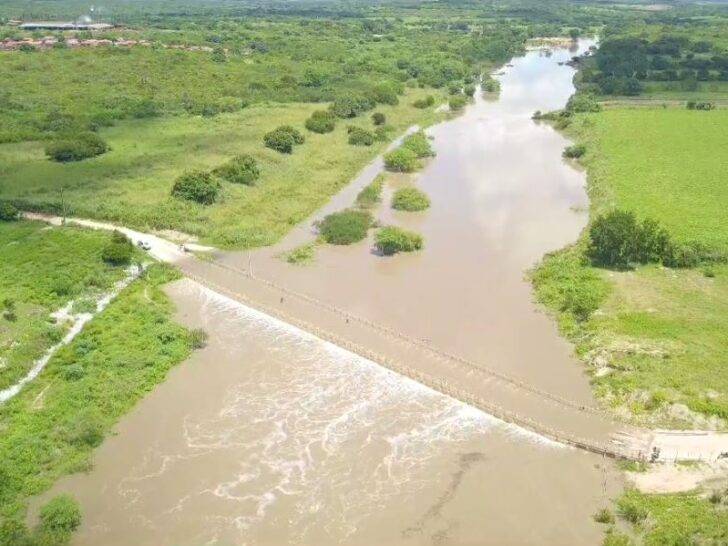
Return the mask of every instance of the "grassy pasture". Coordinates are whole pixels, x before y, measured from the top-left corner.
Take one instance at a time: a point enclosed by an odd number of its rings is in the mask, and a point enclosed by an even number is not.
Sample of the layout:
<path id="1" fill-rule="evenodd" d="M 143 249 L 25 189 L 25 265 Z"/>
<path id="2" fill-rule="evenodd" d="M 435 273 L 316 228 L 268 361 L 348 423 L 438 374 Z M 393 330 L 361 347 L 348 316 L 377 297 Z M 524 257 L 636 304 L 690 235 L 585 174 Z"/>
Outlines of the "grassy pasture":
<path id="1" fill-rule="evenodd" d="M 728 168 L 728 110 L 701 112 L 678 109 L 651 108 L 647 109 L 616 109 L 581 117 L 573 126 L 573 133 L 579 141 L 586 144 L 588 152 L 582 162 L 588 167 L 590 188 L 595 213 L 613 206 L 634 211 L 641 217 L 651 217 L 663 223 L 675 237 L 684 242 L 697 241 L 714 248 L 728 250 L 728 214 L 724 211 L 728 199 L 728 185 L 724 179 Z"/>
<path id="2" fill-rule="evenodd" d="M 608 368 L 608 375 L 594 374 L 596 392 L 607 402 L 644 424 L 676 427 L 715 426 L 721 422 L 703 420 L 718 417 L 728 422 L 728 265 L 713 265 L 692 269 L 670 269 L 649 265 L 626 272 L 607 271 L 585 265 L 578 248 L 546 258 L 533 275 L 537 298 L 556 312 L 562 331 L 576 343 L 578 353 L 594 370 Z M 724 180 L 728 167 L 728 111 L 694 112 L 685 110 L 656 108 L 650 109 L 618 109 L 578 116 L 569 130 L 576 140 L 586 145 L 588 151 L 582 160 L 587 170 L 593 217 L 614 207 L 633 211 L 639 216 L 659 220 L 678 241 L 694 241 L 723 252 L 728 251 L 728 186 Z M 576 311 L 584 309 L 596 310 L 584 321 Z M 680 411 L 675 404 L 686 406 L 693 413 Z"/>
<path id="3" fill-rule="evenodd" d="M 211 118 L 192 116 L 122 122 L 101 132 L 112 149 L 102 156 L 76 163 L 58 164 L 44 158 L 42 142 L 0 144 L 0 197 L 20 200 L 32 207 L 59 208 L 63 187 L 65 203 L 74 214 L 119 222 L 142 229 L 174 229 L 196 235 L 208 242 L 224 247 L 253 247 L 274 243 L 293 226 L 321 206 L 385 146 L 382 142 L 366 148 L 347 144 L 346 120 L 340 120 L 334 133 L 320 135 L 306 131 L 306 143 L 298 147 L 292 155 L 284 155 L 263 147 L 263 134 L 284 123 L 303 129 L 305 120 L 320 104 L 266 104 Z M 187 169 L 213 169 L 241 152 L 253 155 L 261 166 L 262 175 L 254 188 L 225 183 L 221 201 L 209 207 L 174 199 L 169 195 L 174 179 Z M 410 90 L 397 106 L 379 106 L 397 135 L 414 123 L 427 124 L 436 119 L 433 111 L 414 108 L 411 103 L 430 92 Z M 364 127 L 372 124 L 367 114 L 350 122 Z"/>

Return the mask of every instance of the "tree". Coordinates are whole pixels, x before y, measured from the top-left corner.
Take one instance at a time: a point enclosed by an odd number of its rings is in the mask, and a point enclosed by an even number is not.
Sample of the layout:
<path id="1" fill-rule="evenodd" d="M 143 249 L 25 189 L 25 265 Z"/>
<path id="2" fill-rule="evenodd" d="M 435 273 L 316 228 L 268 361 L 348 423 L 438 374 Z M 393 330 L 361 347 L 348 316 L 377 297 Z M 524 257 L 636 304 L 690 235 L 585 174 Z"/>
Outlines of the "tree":
<path id="1" fill-rule="evenodd" d="M 589 229 L 590 243 L 588 254 L 595 263 L 599 265 L 623 268 L 629 266 L 635 259 L 637 255 L 639 235 L 639 227 L 634 213 L 630 212 L 615 210 L 597 218 Z"/>
<path id="2" fill-rule="evenodd" d="M 0 221 L 4 221 L 8 222 L 17 220 L 19 216 L 19 212 L 17 208 L 11 203 L 7 201 L 0 201 Z"/>
<path id="3" fill-rule="evenodd" d="M 318 110 L 313 112 L 309 118 L 305 121 L 305 127 L 310 131 L 321 134 L 332 132 L 335 129 L 336 117 L 331 111 Z"/>
<path id="4" fill-rule="evenodd" d="M 212 173 L 229 182 L 246 185 L 254 185 L 255 181 L 259 179 L 260 175 L 260 170 L 255 159 L 251 156 L 247 154 L 243 154 L 235 157 L 227 163 L 215 169 Z"/>
<path id="5" fill-rule="evenodd" d="M 264 142 L 266 146 L 279 152 L 291 154 L 295 145 L 303 144 L 305 140 L 304 136 L 296 129 L 289 125 L 283 125 L 270 132 L 266 133 L 264 137 Z"/>
<path id="6" fill-rule="evenodd" d="M 51 159 L 60 162 L 65 162 L 78 161 L 100 155 L 109 150 L 108 146 L 102 138 L 93 132 L 84 132 L 73 135 L 68 135 L 51 142 L 46 146 L 45 153 Z"/>
<path id="7" fill-rule="evenodd" d="M 114 231 L 111 236 L 109 241 L 102 250 L 101 256 L 103 261 L 111 265 L 118 266 L 129 265 L 133 254 L 133 246 L 130 240 L 122 233 L 118 231 Z"/>
<path id="8" fill-rule="evenodd" d="M 359 146 L 371 146 L 375 141 L 375 135 L 369 131 L 366 130 L 359 127 L 350 127 L 349 130 L 348 143 L 352 145 Z"/>
<path id="9" fill-rule="evenodd" d="M 219 182 L 213 178 L 211 174 L 207 172 L 199 170 L 192 170 L 185 173 L 178 177 L 173 185 L 171 193 L 174 197 L 207 205 L 214 203 L 218 195 L 221 186 Z"/>
<path id="10" fill-rule="evenodd" d="M 386 115 L 380 112 L 376 112 L 372 114 L 372 120 L 374 125 L 379 126 L 384 125 L 386 122 Z"/>

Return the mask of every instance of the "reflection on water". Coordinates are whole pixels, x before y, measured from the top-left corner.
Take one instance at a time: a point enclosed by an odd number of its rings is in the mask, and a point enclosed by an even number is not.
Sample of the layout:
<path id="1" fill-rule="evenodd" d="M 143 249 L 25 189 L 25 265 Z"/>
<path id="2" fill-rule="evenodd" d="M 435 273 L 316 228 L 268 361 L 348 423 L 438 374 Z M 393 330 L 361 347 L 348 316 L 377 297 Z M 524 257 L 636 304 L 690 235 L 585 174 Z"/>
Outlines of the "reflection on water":
<path id="1" fill-rule="evenodd" d="M 118 434 L 101 445 L 91 474 L 64 479 L 53 492 L 70 491 L 82 502 L 85 520 L 74 544 L 179 546 L 261 544 L 527 544 L 579 545 L 599 542 L 600 531 L 590 518 L 618 485 L 600 459 L 558 445 L 493 418 L 292 327 L 184 280 L 170 288 L 183 322 L 210 332 L 209 346 L 193 356 L 119 424 Z M 461 118 L 432 130 L 447 131 L 448 139 L 437 139 L 440 155 L 428 170 L 429 179 L 445 185 L 453 164 L 462 159 L 455 172 L 482 179 L 494 173 L 509 174 L 500 184 L 466 185 L 436 194 L 427 222 L 435 223 L 458 211 L 465 217 L 483 218 L 481 231 L 471 235 L 473 243 L 518 249 L 506 261 L 518 275 L 540 245 L 531 241 L 530 225 L 515 229 L 508 215 L 520 207 L 521 216 L 546 196 L 553 201 L 553 191 L 539 190 L 537 180 L 524 198 L 521 164 L 482 148 L 490 142 L 507 140 L 528 156 L 555 154 L 558 159 L 562 141 L 543 131 L 546 150 L 532 147 L 534 126 L 523 111 L 561 106 L 570 89 L 570 71 L 550 81 L 562 52 L 555 54 L 546 69 L 537 51 L 518 61 L 504 74 L 501 102 L 469 109 Z M 564 202 L 572 200 L 579 184 L 564 183 Z M 395 265 L 376 270 L 396 280 Z M 434 235 L 427 240 L 435 249 L 446 242 Z M 523 88 L 530 77 L 539 90 Z M 462 316 L 448 322 L 468 321 L 466 307 Z M 574 225 L 563 230 L 573 238 Z M 420 271 L 429 271 L 425 258 Z"/>

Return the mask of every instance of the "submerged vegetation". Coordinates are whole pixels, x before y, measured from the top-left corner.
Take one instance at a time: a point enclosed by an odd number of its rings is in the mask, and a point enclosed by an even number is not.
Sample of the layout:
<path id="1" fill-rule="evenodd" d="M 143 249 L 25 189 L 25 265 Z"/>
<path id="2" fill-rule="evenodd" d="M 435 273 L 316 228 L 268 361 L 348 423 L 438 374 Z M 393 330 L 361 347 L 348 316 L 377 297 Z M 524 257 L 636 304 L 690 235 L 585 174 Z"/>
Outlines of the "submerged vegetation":
<path id="1" fill-rule="evenodd" d="M 401 252 L 412 252 L 423 248 L 423 239 L 421 235 L 395 226 L 385 226 L 377 231 L 375 238 L 375 247 L 382 255 L 389 256 Z"/>
<path id="2" fill-rule="evenodd" d="M 369 212 L 362 210 L 355 210 L 351 209 L 327 215 L 318 225 L 318 229 L 325 242 L 336 245 L 348 245 L 363 240 L 366 236 L 369 229 L 373 223 L 373 217 Z"/>
<path id="3" fill-rule="evenodd" d="M 356 205 L 362 208 L 370 208 L 381 202 L 381 195 L 383 187 L 384 178 L 381 174 L 376 177 L 374 181 L 361 190 L 357 196 L 356 201 Z"/>
<path id="4" fill-rule="evenodd" d="M 392 208 L 397 210 L 408 211 L 422 211 L 430 207 L 430 201 L 426 194 L 415 188 L 402 188 L 395 191 L 392 200 Z"/>

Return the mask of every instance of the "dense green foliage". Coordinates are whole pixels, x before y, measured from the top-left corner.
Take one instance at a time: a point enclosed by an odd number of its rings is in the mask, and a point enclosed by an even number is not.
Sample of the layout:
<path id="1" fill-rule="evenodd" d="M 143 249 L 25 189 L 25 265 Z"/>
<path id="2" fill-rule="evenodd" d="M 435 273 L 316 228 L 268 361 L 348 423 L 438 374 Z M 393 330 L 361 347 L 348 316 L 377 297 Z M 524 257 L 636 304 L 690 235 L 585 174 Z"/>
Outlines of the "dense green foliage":
<path id="1" fill-rule="evenodd" d="M 340 212 L 331 214 L 327 216 L 319 223 L 318 228 L 323 239 L 329 244 L 342 245 L 348 245 L 363 240 L 366 236 L 367 232 L 372 225 L 373 219 L 370 213 L 362 210 L 347 210 Z"/>
<path id="2" fill-rule="evenodd" d="M 386 226 L 377 231 L 375 238 L 375 248 L 382 254 L 387 256 L 395 254 L 399 252 L 412 252 L 423 248 L 423 239 L 421 235 L 395 226 Z"/>
<path id="3" fill-rule="evenodd" d="M 348 128 L 348 143 L 357 146 L 369 146 L 373 145 L 376 139 L 375 134 L 368 130 L 362 128 L 360 127 L 352 126 Z"/>
<path id="4" fill-rule="evenodd" d="M 60 162 L 78 161 L 100 155 L 104 153 L 108 150 L 108 146 L 102 138 L 96 134 L 91 132 L 83 132 L 78 134 L 61 136 L 61 137 L 48 143 L 45 150 L 46 155 L 51 159 Z"/>
<path id="5" fill-rule="evenodd" d="M 306 265 L 313 262 L 315 254 L 315 243 L 308 243 L 295 248 L 285 254 L 285 260 L 289 263 L 295 265 Z"/>
<path id="6" fill-rule="evenodd" d="M 562 153 L 563 157 L 568 158 L 579 158 L 586 153 L 586 147 L 582 144 L 577 144 L 566 147 Z"/>
<path id="7" fill-rule="evenodd" d="M 10 223 L 0 223 L 0 247 L 2 254 L 0 261 L 0 304 L 3 314 L 0 318 L 0 359 L 4 364 L 0 371 L 0 390 L 8 387 L 28 372 L 35 359 L 39 358 L 46 349 L 57 342 L 65 330 L 49 319 L 49 314 L 63 307 L 71 301 L 90 297 L 109 290 L 114 283 L 123 277 L 123 271 L 105 263 L 102 258 L 103 249 L 110 240 L 109 234 L 70 227 L 46 229 L 44 224 L 25 221 Z"/>
<path id="8" fill-rule="evenodd" d="M 435 154 L 429 139 L 424 132 L 421 130 L 404 138 L 401 147 L 410 150 L 415 154 L 417 158 L 424 158 L 434 156 Z"/>
<path id="9" fill-rule="evenodd" d="M 335 129 L 336 117 L 331 111 L 317 110 L 312 113 L 305 123 L 305 127 L 310 131 L 322 134 L 331 132 Z"/>
<path id="10" fill-rule="evenodd" d="M 244 154 L 233 157 L 230 161 L 213 170 L 213 174 L 231 183 L 240 184 L 251 186 L 260 178 L 261 171 L 254 157 L 248 154 Z"/>
<path id="11" fill-rule="evenodd" d="M 455 95 L 449 99 L 448 103 L 450 110 L 455 111 L 459 111 L 463 109 L 467 103 L 467 99 L 463 96 L 459 95 Z"/>
<path id="12" fill-rule="evenodd" d="M 19 212 L 17 208 L 12 203 L 5 201 L 0 201 L 0 221 L 8 222 L 12 221 L 16 221 L 19 217 Z"/>
<path id="13" fill-rule="evenodd" d="M 380 126 L 385 124 L 386 122 L 386 115 L 381 112 L 374 112 L 371 117 L 372 117 L 372 121 L 375 126 Z"/>
<path id="14" fill-rule="evenodd" d="M 385 165 L 388 170 L 396 172 L 412 172 L 420 168 L 420 163 L 417 154 L 409 148 L 400 147 L 384 155 L 384 159 Z"/>
<path id="15" fill-rule="evenodd" d="M 392 208 L 397 210 L 408 211 L 422 211 L 430 207 L 430 201 L 426 194 L 415 188 L 402 188 L 395 191 L 392 200 Z"/>
<path id="16" fill-rule="evenodd" d="M 205 205 L 210 205 L 215 202 L 220 190 L 220 184 L 209 172 L 198 170 L 193 170 L 184 173 L 176 179 L 171 191 L 172 196 Z"/>
<path id="17" fill-rule="evenodd" d="M 266 146 L 281 153 L 291 154 L 295 145 L 299 145 L 304 143 L 305 139 L 301 133 L 296 129 L 289 125 L 283 125 L 265 134 L 263 139 Z"/>
<path id="18" fill-rule="evenodd" d="M 102 250 L 101 256 L 104 262 L 114 266 L 129 265 L 131 261 L 134 251 L 133 243 L 122 233 L 118 231 L 114 231 L 111 235 L 109 240 Z"/>

